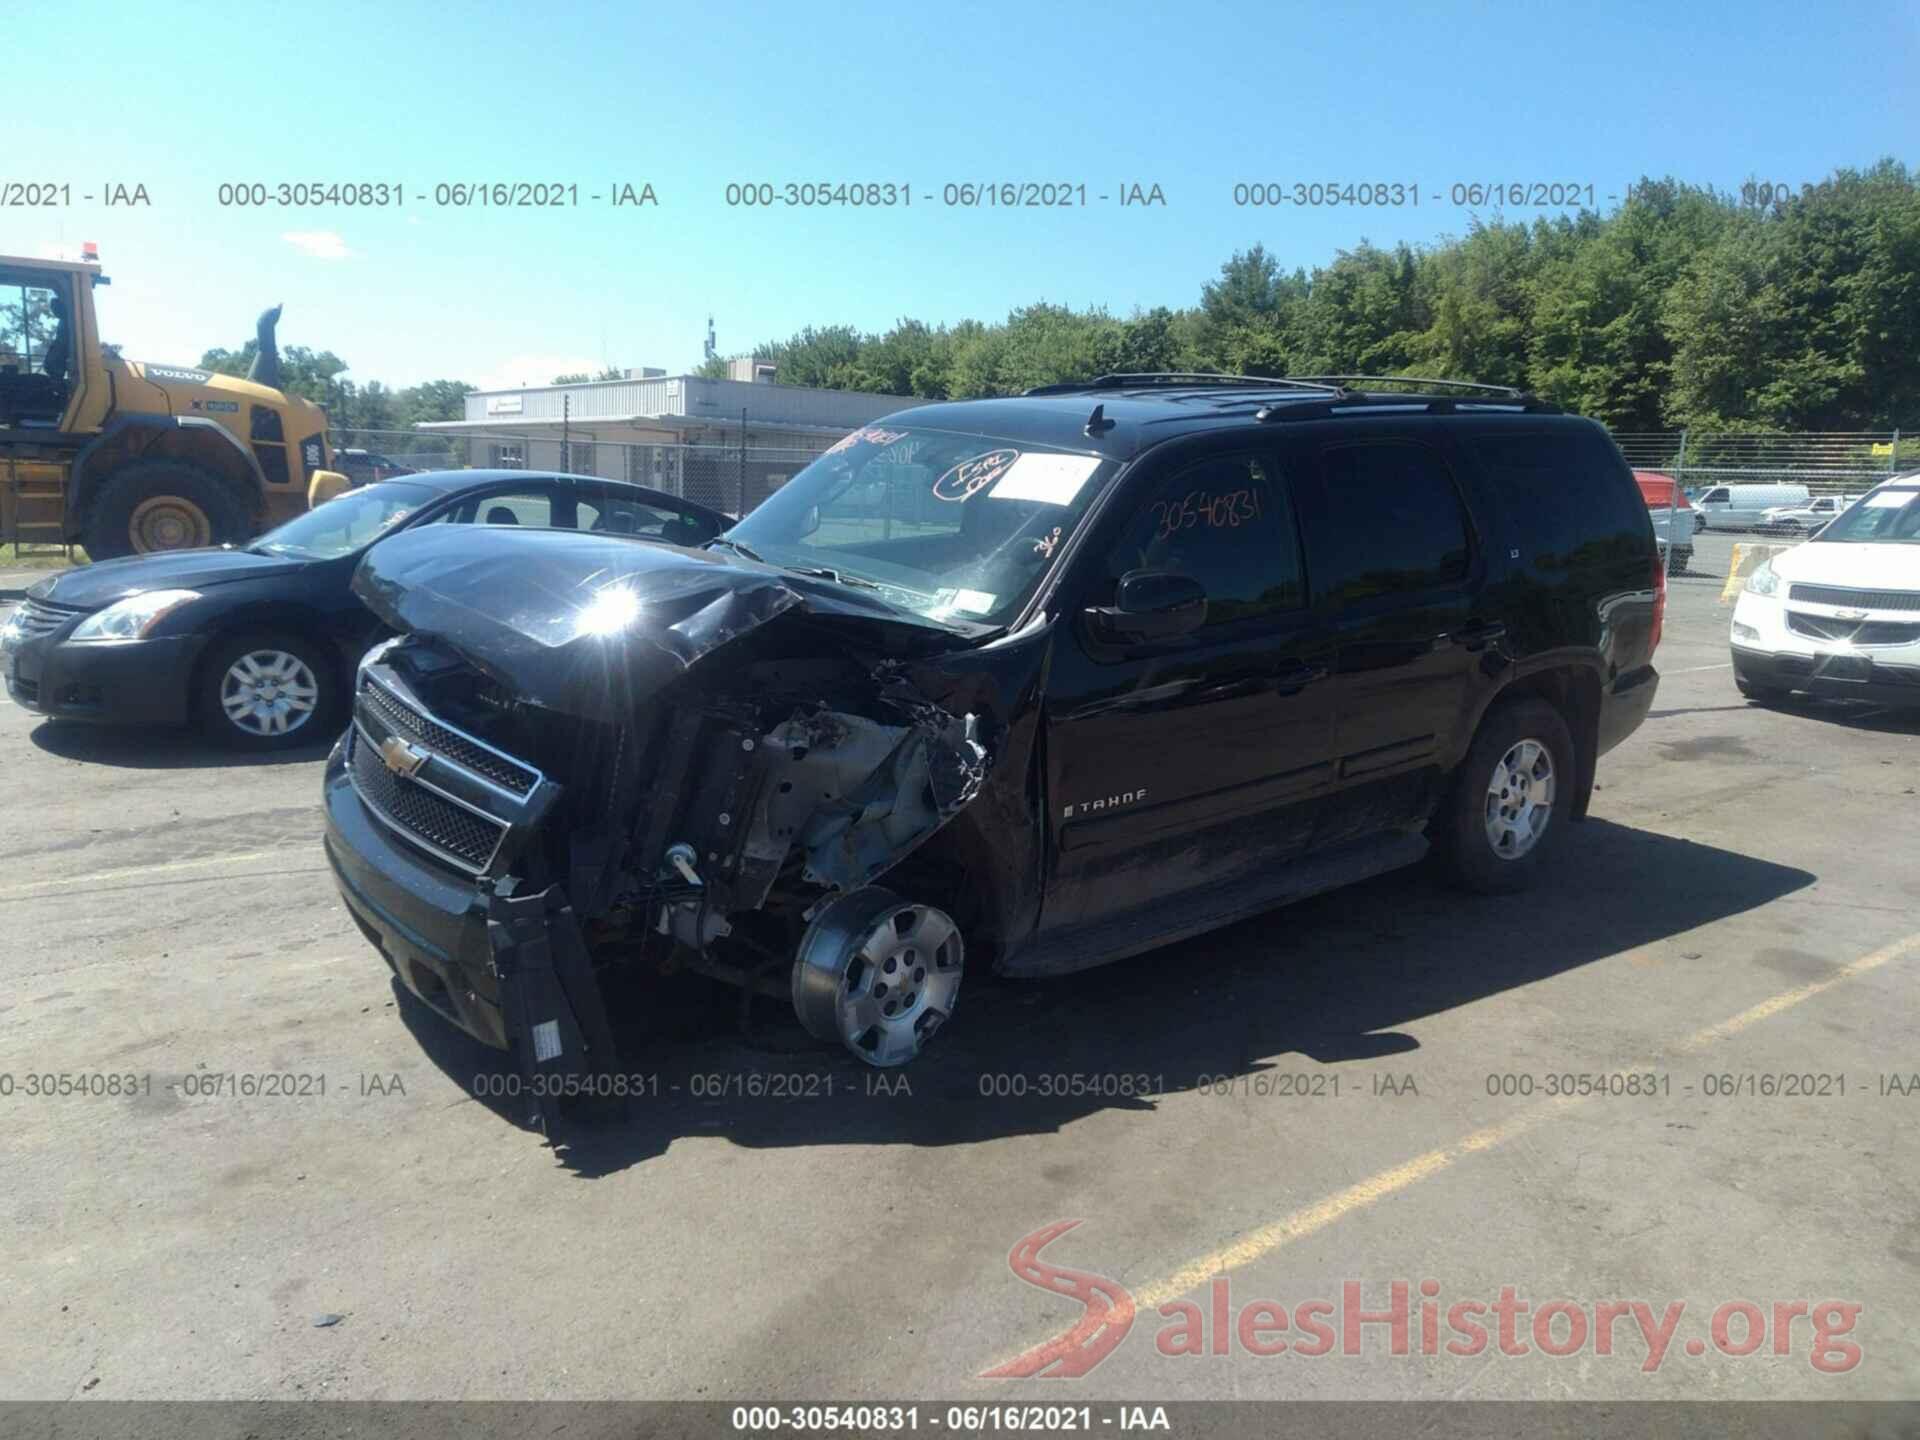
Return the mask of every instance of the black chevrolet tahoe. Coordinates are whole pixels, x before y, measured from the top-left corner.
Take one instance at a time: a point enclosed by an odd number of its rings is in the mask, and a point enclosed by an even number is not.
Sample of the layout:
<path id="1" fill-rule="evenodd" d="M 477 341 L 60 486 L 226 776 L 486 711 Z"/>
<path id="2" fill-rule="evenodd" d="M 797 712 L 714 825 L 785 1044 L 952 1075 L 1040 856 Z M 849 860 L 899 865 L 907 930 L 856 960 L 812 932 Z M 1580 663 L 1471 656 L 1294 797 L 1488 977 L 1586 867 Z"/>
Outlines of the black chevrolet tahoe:
<path id="1" fill-rule="evenodd" d="M 1638 727 L 1653 701 L 1666 586 L 1648 513 L 1629 467 L 1602 427 L 1504 387 L 1349 376 L 1281 380 L 1148 373 L 904 411 L 849 435 L 704 549 L 592 533 L 423 526 L 370 551 L 354 589 L 398 636 L 369 653 L 357 672 L 352 724 L 325 768 L 326 851 L 351 914 L 406 988 L 535 1077 L 589 1076 L 615 1061 L 601 982 L 614 966 L 688 970 L 791 1001 L 805 1030 L 881 1066 L 910 1061 L 953 1014 L 965 971 L 1057 975 L 1138 953 L 1437 853 L 1452 877 L 1481 892 L 1518 889 L 1588 805 L 1598 758 Z"/>

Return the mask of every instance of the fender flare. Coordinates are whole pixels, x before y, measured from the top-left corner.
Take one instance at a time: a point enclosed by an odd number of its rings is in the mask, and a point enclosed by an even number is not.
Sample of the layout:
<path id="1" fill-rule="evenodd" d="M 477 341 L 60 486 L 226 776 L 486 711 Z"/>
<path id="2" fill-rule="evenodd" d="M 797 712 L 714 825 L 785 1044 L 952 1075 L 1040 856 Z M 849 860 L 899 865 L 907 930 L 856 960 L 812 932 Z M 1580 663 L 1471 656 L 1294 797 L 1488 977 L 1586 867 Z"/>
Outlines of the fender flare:
<path id="1" fill-rule="evenodd" d="M 1608 679 L 1606 662 L 1597 652 L 1583 649 L 1564 649 L 1538 653 L 1512 663 L 1498 685 L 1488 692 L 1483 702 L 1474 712 L 1465 733 L 1468 745 L 1489 712 L 1497 705 L 1526 689 L 1526 682 L 1546 672 L 1571 670 L 1588 672 L 1600 690 L 1603 705 Z M 1597 755 L 1584 726 L 1576 726 L 1574 716 L 1566 717 L 1576 750 L 1576 774 L 1574 778 L 1574 816 L 1584 819 L 1597 775 Z M 1598 722 L 1598 711 L 1588 720 Z"/>
<path id="2" fill-rule="evenodd" d="M 227 444 L 241 460 L 263 495 L 266 489 L 266 480 L 256 456 L 231 432 L 210 418 L 146 414 L 131 414 L 112 418 L 97 436 L 80 449 L 73 461 L 72 482 L 68 492 L 67 523 L 70 531 L 80 525 L 105 477 L 92 475 L 92 464 L 102 446 L 132 430 L 184 430 L 199 434 L 208 432 Z"/>

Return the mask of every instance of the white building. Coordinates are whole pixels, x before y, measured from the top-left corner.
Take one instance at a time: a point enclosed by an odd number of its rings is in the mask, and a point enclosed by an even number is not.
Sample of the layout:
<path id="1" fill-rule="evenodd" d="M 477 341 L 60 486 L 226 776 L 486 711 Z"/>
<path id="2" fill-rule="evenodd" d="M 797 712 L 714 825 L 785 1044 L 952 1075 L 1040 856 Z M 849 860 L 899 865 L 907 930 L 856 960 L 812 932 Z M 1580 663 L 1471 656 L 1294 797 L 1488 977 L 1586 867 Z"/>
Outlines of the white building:
<path id="1" fill-rule="evenodd" d="M 732 360 L 733 378 L 717 380 L 650 369 L 630 370 L 617 380 L 477 392 L 467 395 L 462 420 L 424 424 L 420 429 L 466 437 L 471 465 L 558 471 L 633 480 L 735 509 L 743 501 L 755 502 L 808 460 L 859 426 L 918 402 L 908 397 L 777 384 L 774 366 L 761 359 Z"/>

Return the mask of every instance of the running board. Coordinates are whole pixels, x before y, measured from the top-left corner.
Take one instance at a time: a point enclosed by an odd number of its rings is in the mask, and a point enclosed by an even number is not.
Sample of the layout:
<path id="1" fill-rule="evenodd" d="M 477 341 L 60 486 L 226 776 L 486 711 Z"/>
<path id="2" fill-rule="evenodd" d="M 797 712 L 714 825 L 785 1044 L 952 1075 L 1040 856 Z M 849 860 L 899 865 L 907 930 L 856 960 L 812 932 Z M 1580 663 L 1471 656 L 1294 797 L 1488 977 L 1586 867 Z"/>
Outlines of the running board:
<path id="1" fill-rule="evenodd" d="M 1037 937 L 1002 961 L 998 971 L 1011 976 L 1043 976 L 1069 973 L 1122 959 L 1240 921 L 1255 914 L 1419 862 L 1430 851 L 1429 843 L 1422 833 L 1391 832 L 1280 865 L 1270 874 L 1237 877 L 1180 897 L 1174 906 L 1166 898 L 1093 925 L 1067 928 Z"/>

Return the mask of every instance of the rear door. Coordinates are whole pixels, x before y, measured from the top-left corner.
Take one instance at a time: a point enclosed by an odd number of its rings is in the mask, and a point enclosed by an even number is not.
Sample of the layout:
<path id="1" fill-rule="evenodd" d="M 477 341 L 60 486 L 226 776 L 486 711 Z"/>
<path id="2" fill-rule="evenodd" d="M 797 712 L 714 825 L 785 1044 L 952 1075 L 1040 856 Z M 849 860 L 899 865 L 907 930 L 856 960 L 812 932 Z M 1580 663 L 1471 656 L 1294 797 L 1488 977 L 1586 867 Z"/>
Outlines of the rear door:
<path id="1" fill-rule="evenodd" d="M 1130 479 L 1065 585 L 1069 611 L 1047 678 L 1045 758 L 1050 868 L 1043 931 L 1144 909 L 1143 926 L 1166 929 L 1181 896 L 1284 860 L 1306 848 L 1316 807 L 1331 783 L 1331 718 L 1326 682 L 1333 653 L 1327 632 L 1309 606 L 1292 489 L 1276 450 L 1218 447 Z M 1101 642 L 1084 619 L 1085 606 L 1111 605 L 1119 578 L 1142 569 L 1190 576 L 1206 589 L 1209 609 L 1203 627 L 1172 642 L 1128 649 Z"/>
<path id="2" fill-rule="evenodd" d="M 1330 691 L 1336 740 L 1333 798 L 1323 811 L 1314 842 L 1329 845 L 1399 826 L 1425 813 L 1433 792 L 1470 742 L 1472 720 L 1492 682 L 1484 666 L 1500 653 L 1505 628 L 1485 596 L 1486 555 L 1450 445 L 1438 437 L 1338 440 L 1322 446 L 1312 464 L 1306 512 L 1309 562 L 1316 603 L 1327 615 L 1337 653 Z"/>

